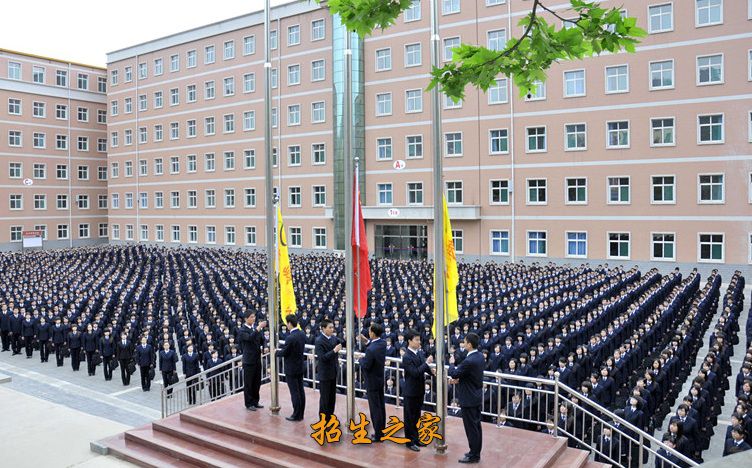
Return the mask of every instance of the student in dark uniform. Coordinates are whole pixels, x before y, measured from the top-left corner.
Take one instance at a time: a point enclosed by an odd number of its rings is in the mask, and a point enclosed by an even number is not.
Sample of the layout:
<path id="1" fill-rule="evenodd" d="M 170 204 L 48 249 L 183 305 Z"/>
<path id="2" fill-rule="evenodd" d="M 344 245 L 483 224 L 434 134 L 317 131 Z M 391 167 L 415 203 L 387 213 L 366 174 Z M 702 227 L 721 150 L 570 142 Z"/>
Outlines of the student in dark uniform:
<path id="1" fill-rule="evenodd" d="M 116 345 L 114 340 L 111 336 L 110 328 L 105 328 L 103 337 L 100 339 L 99 346 L 99 350 L 103 360 L 103 365 L 105 380 L 108 381 L 112 380 L 112 362 L 116 349 Z"/>
<path id="2" fill-rule="evenodd" d="M 142 390 L 145 392 L 150 390 L 151 379 L 149 377 L 149 372 L 154 363 L 153 351 L 152 346 L 148 344 L 147 338 L 144 334 L 141 339 L 141 344 L 136 347 L 135 357 L 136 359 L 136 364 L 139 368 L 140 373 Z"/>
<path id="3" fill-rule="evenodd" d="M 27 314 L 21 325 L 22 329 L 22 335 L 27 359 L 31 359 L 33 352 L 33 344 L 35 333 L 35 324 L 32 319 L 31 314 Z"/>
<path id="4" fill-rule="evenodd" d="M 163 383 L 163 387 L 165 388 L 171 385 L 171 378 L 173 373 L 176 372 L 176 364 L 178 360 L 177 353 L 173 350 L 170 349 L 170 345 L 168 341 L 163 342 L 163 348 L 159 353 L 159 368 L 162 375 Z M 172 390 L 168 390 L 166 395 L 170 396 L 172 394 Z"/>
<path id="5" fill-rule="evenodd" d="M 285 418 L 289 421 L 302 421 L 304 417 L 305 407 L 305 392 L 303 384 L 303 379 L 305 371 L 305 360 L 304 355 L 306 338 L 304 333 L 298 326 L 298 321 L 295 314 L 288 314 L 285 318 L 288 329 L 291 331 L 285 339 L 285 343 L 276 353 L 277 357 L 284 357 L 284 365 L 285 379 L 290 392 L 293 411 L 291 415 Z"/>
<path id="6" fill-rule="evenodd" d="M 369 328 L 369 334 L 370 340 L 368 344 L 364 355 L 359 361 L 359 365 L 362 372 L 365 377 L 368 405 L 374 430 L 374 434 L 372 438 L 373 442 L 380 442 L 382 437 L 386 421 L 386 414 L 384 396 L 384 371 L 386 352 L 386 342 L 380 338 L 383 332 L 383 328 L 380 324 L 373 322 Z"/>
<path id="7" fill-rule="evenodd" d="M 131 343 L 127 338 L 127 333 L 123 332 L 121 335 L 121 340 L 117 342 L 116 351 L 116 357 L 119 362 L 119 366 L 121 370 L 121 378 L 124 386 L 128 386 L 130 383 L 130 377 L 131 375 L 128 369 L 128 365 L 134 357 L 134 352 Z"/>
<path id="8" fill-rule="evenodd" d="M 64 353 L 63 349 L 65 344 L 67 335 L 67 331 L 65 327 L 61 324 L 61 320 L 59 317 L 55 319 L 55 325 L 53 326 L 51 331 L 52 335 L 52 341 L 54 348 L 56 360 L 57 367 L 62 367 L 64 364 Z"/>
<path id="9" fill-rule="evenodd" d="M 338 355 L 342 347 L 334 334 L 334 326 L 331 320 L 325 318 L 320 323 L 322 333 L 316 338 L 315 345 L 315 351 L 317 362 L 317 377 L 320 387 L 320 392 L 319 413 L 329 420 L 334 413 L 336 400 L 336 378 L 338 370 Z"/>
<path id="10" fill-rule="evenodd" d="M 407 349 L 402 359 L 401 365 L 404 371 L 405 380 L 403 389 L 404 405 L 404 410 L 403 414 L 405 426 L 405 437 L 411 440 L 405 445 L 408 449 L 418 452 L 420 444 L 418 437 L 417 425 L 420 415 L 421 406 L 424 400 L 425 374 L 430 371 L 430 366 L 433 362 L 433 357 L 429 355 L 425 360 L 419 352 L 421 347 L 421 335 L 412 329 L 406 333 Z"/>
<path id="11" fill-rule="evenodd" d="M 259 393 L 261 378 L 261 348 L 264 342 L 263 331 L 267 323 L 263 321 L 255 325 L 256 315 L 255 311 L 248 311 L 243 326 L 238 329 L 238 340 L 242 347 L 244 382 L 244 402 L 246 409 L 254 411 L 258 408 L 263 408 L 259 401 L 260 399 Z"/>
<path id="12" fill-rule="evenodd" d="M 2 304 L 2 310 L 0 310 L 0 340 L 2 344 L 2 352 L 6 352 L 9 351 L 11 338 L 10 319 L 12 315 L 10 309 L 7 308 L 7 304 Z"/>
<path id="13" fill-rule="evenodd" d="M 95 376 L 96 367 L 94 361 L 94 355 L 99 346 L 97 335 L 94 333 L 92 324 L 88 324 L 86 328 L 86 333 L 83 334 L 83 348 L 86 355 L 87 367 L 89 376 Z"/>
<path id="14" fill-rule="evenodd" d="M 68 342 L 71 355 L 72 364 L 72 368 L 74 371 L 78 371 L 80 366 L 81 353 L 81 349 L 83 344 L 82 335 L 78 330 L 78 326 L 74 324 L 71 328 L 71 331 L 68 335 Z"/>
<path id="15" fill-rule="evenodd" d="M 48 362 L 50 352 L 49 347 L 49 343 L 51 336 L 51 324 L 46 320 L 44 316 L 41 316 L 38 323 L 36 325 L 36 335 L 39 343 L 40 357 L 40 362 Z"/>
<path id="16" fill-rule="evenodd" d="M 224 392 L 224 381 L 222 373 L 224 369 L 220 369 L 219 367 L 224 361 L 219 357 L 217 349 L 211 352 L 211 357 L 207 363 L 207 379 L 210 379 L 209 387 L 210 397 L 212 401 L 219 398 Z"/>
<path id="17" fill-rule="evenodd" d="M 196 404 L 196 394 L 198 387 L 198 383 L 194 377 L 196 375 L 200 373 L 200 358 L 199 354 L 195 352 L 193 343 L 192 342 L 187 345 L 187 352 L 182 357 L 182 364 L 188 390 L 188 401 L 190 405 Z"/>
<path id="18" fill-rule="evenodd" d="M 744 440 L 744 436 L 745 432 L 741 425 L 737 425 L 732 428 L 731 433 L 732 438 L 726 440 L 723 454 L 724 457 L 745 451 L 750 450 L 750 445 Z"/>
<path id="19" fill-rule="evenodd" d="M 25 318 L 21 316 L 19 310 L 15 309 L 9 320 L 10 324 L 11 341 L 12 355 L 16 355 L 21 354 L 22 330 L 22 324 Z"/>
<path id="20" fill-rule="evenodd" d="M 464 463 L 479 463 L 482 448 L 481 407 L 483 400 L 482 386 L 485 363 L 482 353 L 478 352 L 479 338 L 477 334 L 470 332 L 465 336 L 464 343 L 468 354 L 458 366 L 454 366 L 454 356 L 450 357 L 449 375 L 451 384 L 457 385 L 457 393 L 459 400 L 463 422 L 470 449 L 459 462 Z"/>

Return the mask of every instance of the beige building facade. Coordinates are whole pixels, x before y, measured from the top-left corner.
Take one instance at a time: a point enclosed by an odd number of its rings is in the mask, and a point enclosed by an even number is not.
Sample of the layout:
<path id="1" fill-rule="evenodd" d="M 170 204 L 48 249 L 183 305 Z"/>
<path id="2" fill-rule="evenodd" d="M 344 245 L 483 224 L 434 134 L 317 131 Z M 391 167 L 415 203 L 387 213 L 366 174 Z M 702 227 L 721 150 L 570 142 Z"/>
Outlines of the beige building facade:
<path id="1" fill-rule="evenodd" d="M 745 266 L 752 262 L 752 1 L 706 0 L 675 2 L 635 0 L 624 6 L 648 33 L 634 54 L 620 53 L 554 65 L 537 91 L 523 98 L 504 76 L 487 93 L 468 88 L 463 102 L 442 101 L 444 180 L 458 251 L 469 259 L 643 262 Z M 112 241 L 259 247 L 264 245 L 263 62 L 264 37 L 261 11 L 123 49 L 108 54 L 109 234 Z M 432 243 L 432 188 L 430 99 L 425 90 L 429 74 L 429 2 L 417 1 L 393 26 L 360 42 L 356 50 L 362 87 L 355 86 L 355 135 L 364 141 L 360 159 L 369 245 L 374 255 L 407 258 L 429 257 Z M 305 250 L 341 248 L 346 238 L 338 217 L 342 200 L 341 157 L 335 149 L 342 124 L 336 98 L 342 93 L 337 64 L 341 59 L 337 21 L 317 5 L 300 2 L 273 8 L 273 131 L 276 160 L 274 171 L 291 248 Z M 502 49 L 507 39 L 522 33 L 517 23 L 527 12 L 530 3 L 516 0 L 440 0 L 443 59 L 462 41 Z M 565 2 L 552 6 L 562 18 L 569 18 Z"/>
<path id="2" fill-rule="evenodd" d="M 3 227 L 0 231 L 0 250 L 21 250 L 24 231 L 41 231 L 45 247 L 69 247 L 108 241 L 107 199 L 106 82 L 106 69 L 18 52 L 0 49 L 0 101 L 3 105 L 0 121 L 0 215 Z"/>

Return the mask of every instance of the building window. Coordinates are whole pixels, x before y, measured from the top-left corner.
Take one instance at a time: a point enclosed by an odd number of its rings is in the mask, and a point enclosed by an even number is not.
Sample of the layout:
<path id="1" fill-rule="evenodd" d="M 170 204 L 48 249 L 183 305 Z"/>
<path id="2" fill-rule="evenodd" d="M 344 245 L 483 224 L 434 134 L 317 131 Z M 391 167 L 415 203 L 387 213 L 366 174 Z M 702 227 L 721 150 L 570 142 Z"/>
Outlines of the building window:
<path id="1" fill-rule="evenodd" d="M 79 225 L 79 238 L 83 238 L 82 239 L 91 237 L 90 236 L 90 226 L 88 223 L 80 224 Z"/>
<path id="2" fill-rule="evenodd" d="M 288 27 L 288 36 L 287 45 L 292 46 L 300 44 L 300 25 L 293 25 Z"/>
<path id="3" fill-rule="evenodd" d="M 312 165 L 322 165 L 326 163 L 326 149 L 324 143 L 317 143 L 312 145 Z"/>
<path id="4" fill-rule="evenodd" d="M 508 82 L 506 78 L 498 79 L 489 88 L 487 92 L 488 96 L 488 105 L 498 104 L 502 104 L 508 102 Z"/>
<path id="5" fill-rule="evenodd" d="M 507 231 L 495 230 L 490 230 L 490 249 L 492 255 L 509 255 L 510 251 L 509 232 Z"/>
<path id="6" fill-rule="evenodd" d="M 197 63 L 197 54 L 196 50 L 191 50 L 187 52 L 187 61 L 186 68 L 192 68 L 196 67 Z"/>
<path id="7" fill-rule="evenodd" d="M 256 192 L 255 188 L 245 188 L 244 193 L 244 207 L 251 208 L 256 206 Z"/>
<path id="8" fill-rule="evenodd" d="M 290 239 L 290 247 L 298 248 L 302 247 L 302 229 L 299 227 L 289 227 Z"/>
<path id="9" fill-rule="evenodd" d="M 165 208 L 164 207 L 164 196 L 163 192 L 159 191 L 155 191 L 157 192 L 154 192 L 154 208 L 159 209 Z"/>
<path id="10" fill-rule="evenodd" d="M 377 160 L 392 160 L 392 139 L 388 137 L 384 138 L 377 138 Z"/>
<path id="11" fill-rule="evenodd" d="M 327 249 L 327 239 L 326 228 L 322 227 L 315 227 L 313 229 L 314 243 L 313 247 L 317 249 Z"/>
<path id="12" fill-rule="evenodd" d="M 22 163 L 18 162 L 9 162 L 9 178 L 20 179 L 22 176 Z M 66 167 L 66 178 L 67 176 L 67 165 Z M 58 166 L 58 172 L 59 170 L 61 166 Z"/>
<path id="13" fill-rule="evenodd" d="M 318 207 L 322 207 L 326 205 L 326 186 L 320 185 L 315 185 L 312 187 L 313 199 L 313 206 Z"/>
<path id="14" fill-rule="evenodd" d="M 33 137 L 33 146 L 34 148 L 43 149 L 46 147 L 46 134 L 37 132 L 34 132 Z"/>
<path id="15" fill-rule="evenodd" d="M 586 178 L 568 178 L 565 180 L 566 186 L 566 204 L 587 204 L 587 182 Z"/>
<path id="16" fill-rule="evenodd" d="M 321 81 L 325 79 L 325 60 L 316 60 L 311 63 L 311 81 Z"/>
<path id="17" fill-rule="evenodd" d="M 451 233 L 453 242 L 454 249 L 456 254 L 461 254 L 464 250 L 464 245 L 463 230 L 455 230 L 453 229 Z"/>
<path id="18" fill-rule="evenodd" d="M 16 62 L 8 62 L 8 79 L 19 80 L 21 80 L 21 64 Z"/>
<path id="19" fill-rule="evenodd" d="M 567 257 L 583 258 L 587 257 L 587 232 L 566 232 L 567 242 Z"/>
<path id="20" fill-rule="evenodd" d="M 178 225 L 172 225 L 171 228 L 171 241 L 177 243 L 181 242 L 180 241 L 180 226 Z"/>
<path id="21" fill-rule="evenodd" d="M 161 158 L 156 158 L 154 161 L 154 175 L 162 175 L 163 173 L 163 159 Z"/>
<path id="22" fill-rule="evenodd" d="M 277 30 L 271 30 L 269 33 L 269 48 L 272 50 L 276 50 L 278 46 L 277 35 Z"/>
<path id="23" fill-rule="evenodd" d="M 78 174 L 78 179 L 81 180 L 89 180 L 89 166 L 85 165 L 79 165 L 77 170 Z"/>
<path id="24" fill-rule="evenodd" d="M 63 87 L 67 87 L 67 78 L 68 76 L 67 71 L 63 70 L 57 70 L 56 73 L 56 86 Z"/>
<path id="25" fill-rule="evenodd" d="M 86 74 L 79 73 L 77 77 L 77 86 L 79 90 L 88 90 L 88 75 Z"/>
<path id="26" fill-rule="evenodd" d="M 56 135 L 56 150 L 67 150 L 68 144 L 67 135 Z M 116 143 L 112 146 L 117 146 L 117 134 L 116 131 L 113 135 L 113 143 Z M 104 145 L 102 151 L 106 151 L 106 139 L 103 145 Z"/>
<path id="27" fill-rule="evenodd" d="M 235 170 L 235 153 L 232 151 L 225 151 L 223 154 L 224 166 L 223 166 L 225 171 Z"/>
<path id="28" fill-rule="evenodd" d="M 527 179 L 527 204 L 536 204 L 541 205 L 547 203 L 547 179 Z"/>
<path id="29" fill-rule="evenodd" d="M 215 208 L 216 206 L 216 194 L 215 190 L 211 189 L 207 189 L 206 191 L 205 189 L 205 208 Z"/>
<path id="30" fill-rule="evenodd" d="M 391 48 L 386 48 L 384 49 L 379 49 L 375 51 L 376 57 L 376 72 L 391 70 Z"/>
<path id="31" fill-rule="evenodd" d="M 59 210 L 68 210 L 68 196 L 64 194 L 60 194 L 56 196 L 56 208 Z M 119 201 L 118 194 L 113 193 L 112 196 L 113 204 L 112 202 L 113 208 L 119 208 Z"/>
<path id="32" fill-rule="evenodd" d="M 630 255 L 630 233 L 608 233 L 608 258 L 619 259 L 629 259 Z"/>
<path id="33" fill-rule="evenodd" d="M 245 229 L 245 241 L 246 245 L 253 246 L 257 245 L 256 244 L 256 227 L 254 226 L 246 226 Z"/>
<path id="34" fill-rule="evenodd" d="M 288 75 L 287 82 L 288 86 L 296 85 L 300 84 L 300 65 L 292 65 L 288 66 Z"/>
<path id="35" fill-rule="evenodd" d="M 406 106 L 405 113 L 411 113 L 422 112 L 423 108 L 422 107 L 423 102 L 422 101 L 422 89 L 417 89 L 413 90 L 406 90 Z"/>
<path id="36" fill-rule="evenodd" d="M 215 118 L 213 117 L 207 117 L 205 118 L 204 127 L 204 134 L 207 135 L 214 135 L 215 133 Z"/>
<path id="37" fill-rule="evenodd" d="M 697 84 L 699 85 L 718 84 L 723 83 L 723 55 L 721 54 L 697 57 Z"/>
<path id="38" fill-rule="evenodd" d="M 33 66 L 32 71 L 32 81 L 35 83 L 44 84 L 45 80 L 45 68 L 43 67 L 37 66 Z"/>
<path id="39" fill-rule="evenodd" d="M 509 150 L 509 146 L 508 129 L 495 129 L 489 131 L 490 145 L 490 154 L 506 154 Z"/>
<path id="40" fill-rule="evenodd" d="M 34 179 L 46 179 L 46 164 L 40 163 L 35 163 L 33 166 L 33 175 Z"/>
<path id="41" fill-rule="evenodd" d="M 298 145 L 292 145 L 288 147 L 288 166 L 300 166 L 302 162 L 301 151 L 301 147 Z"/>
<path id="42" fill-rule="evenodd" d="M 617 121 L 615 122 L 607 122 L 607 148 L 628 148 L 630 143 L 629 140 L 629 121 Z"/>
<path id="43" fill-rule="evenodd" d="M 447 95 L 443 95 L 444 101 L 443 109 L 458 109 L 462 107 L 462 99 L 456 99 Z"/>
<path id="44" fill-rule="evenodd" d="M 255 130 L 255 111 L 247 111 L 243 113 L 243 131 L 251 131 Z"/>
<path id="45" fill-rule="evenodd" d="M 226 96 L 233 96 L 235 93 L 235 86 L 234 77 L 227 77 L 223 79 L 223 95 Z"/>
<path id="46" fill-rule="evenodd" d="M 459 13 L 460 11 L 460 0 L 442 0 L 442 15 L 446 15 L 450 14 Z"/>
<path id="47" fill-rule="evenodd" d="M 443 41 L 443 61 L 451 61 L 453 57 L 453 49 L 454 49 L 460 46 L 460 37 L 453 37 L 449 38 L 445 38 Z"/>
<path id="48" fill-rule="evenodd" d="M 608 189 L 608 204 L 626 204 L 630 203 L 630 177 L 607 177 Z"/>
<path id="49" fill-rule="evenodd" d="M 46 195 L 42 194 L 35 194 L 34 197 L 34 209 L 37 210 L 45 210 L 47 209 L 46 200 Z"/>
<path id="50" fill-rule="evenodd" d="M 57 238 L 60 240 L 67 239 L 69 238 L 69 234 L 68 225 L 66 224 L 60 224 L 58 225 L 57 226 Z"/>
<path id="51" fill-rule="evenodd" d="M 462 132 L 451 132 L 449 133 L 445 133 L 444 137 L 445 143 L 445 157 L 462 156 L 463 152 L 462 141 Z"/>
<path id="52" fill-rule="evenodd" d="M 504 205 L 509 204 L 509 180 L 489 180 L 490 198 L 490 204 L 495 205 Z"/>
<path id="53" fill-rule="evenodd" d="M 13 115 L 20 115 L 22 114 L 21 107 L 21 100 L 19 99 L 9 98 L 8 101 L 8 114 Z"/>
<path id="54" fill-rule="evenodd" d="M 698 203 L 724 203 L 725 197 L 725 193 L 724 174 L 702 174 L 698 176 L 699 191 Z"/>
<path id="55" fill-rule="evenodd" d="M 326 29 L 325 19 L 319 19 L 311 21 L 311 41 L 316 41 L 325 39 Z"/>
<path id="56" fill-rule="evenodd" d="M 243 75 L 244 79 L 243 78 L 244 86 L 244 93 L 248 93 L 255 92 L 255 86 L 256 82 L 255 77 L 255 73 L 248 73 Z"/>
<path id="57" fill-rule="evenodd" d="M 155 76 L 159 76 L 163 74 L 163 60 L 162 58 L 158 58 L 154 60 L 154 74 Z"/>
<path id="58" fill-rule="evenodd" d="M 423 205 L 423 186 L 422 182 L 412 182 L 407 184 L 407 201 L 408 205 Z"/>
<path id="59" fill-rule="evenodd" d="M 420 66 L 422 61 L 421 56 L 422 51 L 420 42 L 415 44 L 411 44 L 405 45 L 405 67 L 411 67 Z"/>
<path id="60" fill-rule="evenodd" d="M 526 96 L 525 101 L 538 101 L 546 99 L 546 83 L 541 81 L 534 81 L 534 87 L 528 91 L 530 92 Z"/>
<path id="61" fill-rule="evenodd" d="M 547 256 L 547 232 L 543 231 L 527 231 L 528 243 L 528 250 L 527 254 L 530 256 Z"/>
<path id="62" fill-rule="evenodd" d="M 649 33 L 655 33 L 667 32 L 673 30 L 673 4 L 669 3 L 670 4 L 652 5 L 648 7 L 649 19 Z"/>
<path id="63" fill-rule="evenodd" d="M 154 94 L 154 109 L 158 109 L 163 107 L 163 92 L 161 91 L 155 91 Z"/>
<path id="64" fill-rule="evenodd" d="M 205 156 L 205 161 L 204 168 L 206 172 L 211 172 L 215 171 L 215 154 L 213 153 L 206 153 Z"/>
<path id="65" fill-rule="evenodd" d="M 585 87 L 585 70 L 564 71 L 564 97 L 574 97 L 583 96 L 586 94 Z"/>
<path id="66" fill-rule="evenodd" d="M 187 172 L 192 173 L 198 172 L 197 171 L 197 155 L 193 154 L 189 154 L 191 155 L 187 155 Z M 146 171 L 146 161 L 142 161 L 144 162 L 144 174 Z"/>
<path id="67" fill-rule="evenodd" d="M 494 51 L 501 51 L 505 49 L 507 40 L 506 37 L 506 29 L 501 29 L 499 30 L 492 30 L 487 32 L 487 48 Z"/>
<path id="68" fill-rule="evenodd" d="M 250 35 L 252 36 L 247 36 L 243 38 L 243 55 L 250 55 L 255 54 L 255 49 L 256 45 L 255 40 L 255 35 Z"/>
<path id="69" fill-rule="evenodd" d="M 223 117 L 223 133 L 232 133 L 235 131 L 234 118 L 234 114 L 225 114 Z"/>
<path id="70" fill-rule="evenodd" d="M 675 144 L 674 135 L 674 118 L 653 118 L 651 121 L 651 146 L 672 146 Z"/>
<path id="71" fill-rule="evenodd" d="M 704 115 L 698 116 L 698 143 L 723 143 L 725 138 L 724 131 L 724 121 L 723 114 L 716 114 L 714 115 Z"/>
<path id="72" fill-rule="evenodd" d="M 565 149 L 569 151 L 580 150 L 586 150 L 586 124 L 582 123 L 583 124 L 569 124 L 565 125 L 566 139 L 566 145 Z"/>
<path id="73" fill-rule="evenodd" d="M 377 102 L 376 115 L 381 116 L 391 115 L 392 111 L 392 96 L 389 92 L 387 93 L 380 93 L 376 95 L 376 104 Z"/>
<path id="74" fill-rule="evenodd" d="M 407 22 L 417 21 L 421 19 L 421 5 L 420 0 L 412 0 L 411 4 L 409 8 L 403 12 L 404 17 L 404 21 Z"/>
<path id="75" fill-rule="evenodd" d="M 723 23 L 723 0 L 696 0 L 696 26 L 708 26 Z"/>
<path id="76" fill-rule="evenodd" d="M 180 170 L 180 164 L 179 157 L 177 156 L 172 156 L 170 159 L 170 173 L 173 174 L 178 174 Z"/>
<path id="77" fill-rule="evenodd" d="M 675 203 L 675 176 L 651 176 L 651 202 L 658 204 L 671 204 Z"/>
<path id="78" fill-rule="evenodd" d="M 324 100 L 319 102 L 313 102 L 311 105 L 311 119 L 312 123 L 321 123 L 325 122 L 325 104 Z"/>
<path id="79" fill-rule="evenodd" d="M 606 67 L 606 93 L 621 93 L 629 91 L 628 66 L 626 65 L 621 65 L 619 66 Z"/>
<path id="80" fill-rule="evenodd" d="M 526 152 L 530 153 L 537 152 L 544 152 L 547 150 L 546 133 L 546 126 L 541 126 L 539 127 L 526 127 Z"/>
<path id="81" fill-rule="evenodd" d="M 652 236 L 652 260 L 668 260 L 670 261 L 675 260 L 675 235 L 668 233 L 654 233 Z"/>
<path id="82" fill-rule="evenodd" d="M 57 106 L 56 104 L 56 119 L 61 120 L 66 120 L 68 119 L 67 110 L 67 105 L 62 105 L 58 104 Z"/>
<path id="83" fill-rule="evenodd" d="M 301 121 L 300 105 L 296 104 L 297 105 L 292 105 L 288 106 L 288 123 L 287 121 L 288 126 L 295 126 L 300 125 Z"/>
<path id="84" fill-rule="evenodd" d="M 724 262 L 724 234 L 709 234 L 701 233 L 699 236 L 699 255 L 698 261 L 719 262 Z"/>
<path id="85" fill-rule="evenodd" d="M 171 191 L 170 194 L 170 208 L 174 208 L 175 209 L 180 207 L 180 192 L 178 191 Z"/>
<path id="86" fill-rule="evenodd" d="M 423 157 L 423 135 L 408 135 L 405 139 L 405 143 L 407 146 L 407 151 L 406 151 L 408 159 L 417 159 Z"/>
<path id="87" fill-rule="evenodd" d="M 447 204 L 461 205 L 463 202 L 463 181 L 446 181 Z"/>
<path id="88" fill-rule="evenodd" d="M 13 147 L 21 147 L 22 145 L 22 135 L 21 131 L 9 130 L 8 135 L 8 146 Z"/>
<path id="89" fill-rule="evenodd" d="M 228 245 L 235 245 L 236 241 L 236 231 L 234 226 L 225 226 L 225 244 Z"/>
<path id="90" fill-rule="evenodd" d="M 377 184 L 377 188 L 379 205 L 392 205 L 393 201 L 393 197 L 392 184 L 390 183 Z"/>
<path id="91" fill-rule="evenodd" d="M 210 100 L 215 98 L 215 80 L 205 81 L 204 92 L 204 96 L 205 100 Z"/>
<path id="92" fill-rule="evenodd" d="M 46 118 L 46 104 L 42 102 L 38 102 L 34 101 L 32 107 L 32 113 L 33 117 L 42 118 Z M 87 113 L 85 113 L 86 118 L 88 121 Z M 79 121 L 81 116 L 79 112 Z M 79 111 L 83 108 L 79 108 Z"/>
<path id="93" fill-rule="evenodd" d="M 225 60 L 229 60 L 235 58 L 235 42 L 232 40 L 228 41 L 225 41 L 223 45 L 223 59 Z"/>

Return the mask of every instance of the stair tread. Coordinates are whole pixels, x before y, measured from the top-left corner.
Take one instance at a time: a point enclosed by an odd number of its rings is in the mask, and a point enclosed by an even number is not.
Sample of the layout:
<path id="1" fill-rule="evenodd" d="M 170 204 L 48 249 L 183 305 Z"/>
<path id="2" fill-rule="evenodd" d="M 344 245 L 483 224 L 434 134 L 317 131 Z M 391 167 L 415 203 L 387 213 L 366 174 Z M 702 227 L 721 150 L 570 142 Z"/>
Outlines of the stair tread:
<path id="1" fill-rule="evenodd" d="M 171 456 L 163 452 L 155 450 L 133 441 L 126 440 L 124 434 L 120 434 L 116 436 L 106 439 L 102 441 L 103 445 L 107 446 L 112 456 L 122 459 L 141 466 L 160 468 L 195 468 L 195 465 Z"/>
<path id="2" fill-rule="evenodd" d="M 204 426 L 195 424 L 177 417 L 169 417 L 164 420 L 153 423 L 153 427 L 159 432 L 165 432 L 176 437 L 183 435 L 201 440 L 216 450 L 224 451 L 229 450 L 233 452 L 242 454 L 281 466 L 286 466 L 291 468 L 303 465 L 314 468 L 320 467 L 325 468 L 329 464 L 319 463 L 309 459 L 302 452 L 294 453 L 280 451 L 264 445 L 253 443 L 249 444 L 246 439 L 229 434 L 219 432 Z"/>
<path id="3" fill-rule="evenodd" d="M 556 461 L 556 466 L 576 468 L 582 468 L 588 460 L 589 452 L 583 450 L 572 448 L 568 448 L 562 452 Z"/>

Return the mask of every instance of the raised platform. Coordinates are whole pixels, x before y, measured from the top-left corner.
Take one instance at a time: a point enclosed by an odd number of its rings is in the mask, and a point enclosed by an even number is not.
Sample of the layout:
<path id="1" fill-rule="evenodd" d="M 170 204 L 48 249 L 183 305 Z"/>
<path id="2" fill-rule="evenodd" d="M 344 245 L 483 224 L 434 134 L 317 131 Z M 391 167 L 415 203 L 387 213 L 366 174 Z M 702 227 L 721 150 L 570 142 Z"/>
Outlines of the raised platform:
<path id="1" fill-rule="evenodd" d="M 291 413 L 287 388 L 281 384 L 279 393 L 282 410 L 275 417 L 269 410 L 269 385 L 261 388 L 263 409 L 255 412 L 245 410 L 241 394 L 183 412 L 99 442 L 112 455 L 146 467 L 233 467 L 237 466 L 290 467 L 358 467 L 409 466 L 413 468 L 430 468 L 461 465 L 457 462 L 468 449 L 461 418 L 449 417 L 446 426 L 447 454 L 439 455 L 430 447 L 423 447 L 420 452 L 413 452 L 400 445 L 389 442 L 366 445 L 353 445 L 345 427 L 346 402 L 344 395 L 338 395 L 336 412 L 343 434 L 340 442 L 319 446 L 311 437 L 311 424 L 317 422 L 318 392 L 307 389 L 306 419 L 302 422 L 289 422 L 283 418 Z M 482 460 L 479 466 L 534 468 L 594 468 L 606 466 L 588 460 L 588 452 L 566 447 L 566 439 L 513 428 L 498 428 L 494 425 L 484 424 Z M 391 415 L 402 417 L 402 408 L 387 405 L 387 418 Z M 356 400 L 357 409 L 368 416 L 367 404 L 364 400 Z"/>

